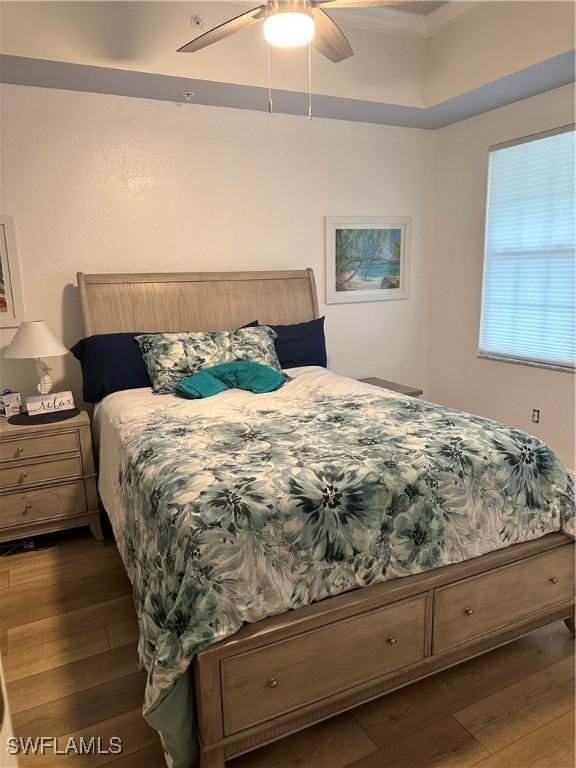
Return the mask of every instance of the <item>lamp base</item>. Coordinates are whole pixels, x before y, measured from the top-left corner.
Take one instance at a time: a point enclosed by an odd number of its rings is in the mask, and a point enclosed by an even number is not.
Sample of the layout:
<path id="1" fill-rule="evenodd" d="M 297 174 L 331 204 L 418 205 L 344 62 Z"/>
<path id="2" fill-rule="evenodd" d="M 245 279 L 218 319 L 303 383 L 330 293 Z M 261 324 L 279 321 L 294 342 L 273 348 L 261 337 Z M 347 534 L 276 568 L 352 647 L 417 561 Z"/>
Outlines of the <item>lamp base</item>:
<path id="1" fill-rule="evenodd" d="M 61 411 L 57 411 L 50 413 L 34 415 L 31 415 L 25 412 L 12 416 L 8 418 L 8 423 L 14 425 L 33 425 L 53 423 L 65 420 L 72 418 L 80 413 L 79 408 L 74 408 Z"/>

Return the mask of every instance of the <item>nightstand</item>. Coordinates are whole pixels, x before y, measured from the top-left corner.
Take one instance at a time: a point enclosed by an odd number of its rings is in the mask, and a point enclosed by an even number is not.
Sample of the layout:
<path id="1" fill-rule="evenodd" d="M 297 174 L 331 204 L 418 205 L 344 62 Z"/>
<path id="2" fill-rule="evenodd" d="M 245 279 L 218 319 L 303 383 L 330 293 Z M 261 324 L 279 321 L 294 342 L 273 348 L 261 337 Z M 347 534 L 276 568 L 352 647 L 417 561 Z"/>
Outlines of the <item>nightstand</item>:
<path id="1" fill-rule="evenodd" d="M 93 536 L 100 541 L 103 537 L 100 522 L 89 418 L 85 411 L 65 421 L 46 424 L 20 426 L 8 424 L 5 419 L 0 419 L 0 542 L 60 530 L 89 525 Z"/>
<path id="2" fill-rule="evenodd" d="M 418 398 L 423 394 L 423 390 L 419 388 L 401 384 L 385 380 L 375 377 L 369 378 L 360 379 L 361 382 L 382 388 L 388 389 L 401 394 Z"/>

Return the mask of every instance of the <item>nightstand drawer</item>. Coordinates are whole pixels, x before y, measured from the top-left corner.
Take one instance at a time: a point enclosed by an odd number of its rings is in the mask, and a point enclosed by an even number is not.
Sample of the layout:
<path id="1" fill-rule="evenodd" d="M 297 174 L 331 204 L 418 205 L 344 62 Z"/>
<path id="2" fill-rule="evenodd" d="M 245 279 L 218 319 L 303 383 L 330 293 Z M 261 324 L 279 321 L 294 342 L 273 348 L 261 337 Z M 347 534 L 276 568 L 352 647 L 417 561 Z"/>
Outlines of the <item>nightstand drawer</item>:
<path id="1" fill-rule="evenodd" d="M 71 431 L 65 433 L 37 436 L 30 438 L 24 438 L 5 441 L 0 442 L 0 461 L 6 461 L 16 459 L 26 460 L 26 459 L 44 456 L 52 456 L 55 454 L 79 450 L 78 431 Z"/>
<path id="2" fill-rule="evenodd" d="M 47 519 L 63 517 L 70 515 L 78 515 L 83 513 L 87 510 L 83 481 L 79 481 L 62 485 L 58 485 L 42 489 L 6 494 L 0 498 L 0 528 L 8 528 Z"/>
<path id="3" fill-rule="evenodd" d="M 82 463 L 79 456 L 59 460 L 41 461 L 34 463 L 22 463 L 12 466 L 7 466 L 0 468 L 0 488 L 16 487 L 82 475 Z"/>

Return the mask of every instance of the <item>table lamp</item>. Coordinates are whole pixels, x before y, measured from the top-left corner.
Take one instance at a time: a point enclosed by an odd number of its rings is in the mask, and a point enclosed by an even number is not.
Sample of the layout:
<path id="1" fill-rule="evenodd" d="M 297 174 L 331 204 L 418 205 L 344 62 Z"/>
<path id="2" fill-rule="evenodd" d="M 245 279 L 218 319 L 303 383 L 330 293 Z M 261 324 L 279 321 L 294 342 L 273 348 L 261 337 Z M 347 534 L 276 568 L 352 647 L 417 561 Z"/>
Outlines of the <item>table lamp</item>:
<path id="1" fill-rule="evenodd" d="M 50 394 L 53 384 L 51 376 L 52 369 L 40 358 L 47 357 L 63 356 L 68 354 L 68 350 L 50 330 L 43 320 L 22 322 L 12 340 L 4 353 L 4 357 L 16 359 L 35 359 L 39 380 L 38 391 L 41 395 Z M 15 423 L 39 423 L 45 421 L 56 421 L 70 418 L 78 412 L 76 408 L 37 416 L 26 414 L 21 414 L 17 417 L 12 417 Z"/>

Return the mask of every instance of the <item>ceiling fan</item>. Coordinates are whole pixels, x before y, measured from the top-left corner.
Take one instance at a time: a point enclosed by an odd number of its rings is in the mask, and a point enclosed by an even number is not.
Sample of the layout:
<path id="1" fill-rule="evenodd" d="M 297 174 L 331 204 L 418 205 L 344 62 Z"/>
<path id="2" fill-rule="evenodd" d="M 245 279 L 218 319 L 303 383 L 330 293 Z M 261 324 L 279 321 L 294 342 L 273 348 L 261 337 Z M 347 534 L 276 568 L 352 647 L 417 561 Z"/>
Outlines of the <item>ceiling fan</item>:
<path id="1" fill-rule="evenodd" d="M 404 0 L 269 0 L 259 6 L 231 19 L 204 33 L 178 49 L 178 52 L 195 52 L 202 49 L 260 21 L 264 21 L 264 37 L 269 44 L 280 47 L 289 48 L 310 44 L 333 62 L 339 62 L 353 55 L 353 51 L 346 37 L 337 25 L 323 9 L 339 9 L 401 5 Z"/>

